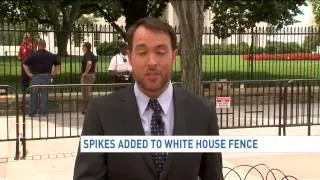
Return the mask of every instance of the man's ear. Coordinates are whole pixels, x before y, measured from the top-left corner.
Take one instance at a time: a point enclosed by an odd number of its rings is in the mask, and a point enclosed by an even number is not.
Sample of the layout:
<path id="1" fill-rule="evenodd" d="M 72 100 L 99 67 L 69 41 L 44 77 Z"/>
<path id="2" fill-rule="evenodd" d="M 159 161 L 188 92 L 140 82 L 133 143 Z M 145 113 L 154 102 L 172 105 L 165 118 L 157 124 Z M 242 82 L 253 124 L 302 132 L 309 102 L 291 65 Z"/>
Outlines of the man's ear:
<path id="1" fill-rule="evenodd" d="M 128 56 L 128 61 L 130 65 L 131 67 L 132 65 L 131 58 L 131 54 L 130 50 L 126 50 L 126 52 Z"/>
<path id="2" fill-rule="evenodd" d="M 175 49 L 172 51 L 172 63 L 174 64 L 176 62 L 177 52 L 179 50 Z"/>

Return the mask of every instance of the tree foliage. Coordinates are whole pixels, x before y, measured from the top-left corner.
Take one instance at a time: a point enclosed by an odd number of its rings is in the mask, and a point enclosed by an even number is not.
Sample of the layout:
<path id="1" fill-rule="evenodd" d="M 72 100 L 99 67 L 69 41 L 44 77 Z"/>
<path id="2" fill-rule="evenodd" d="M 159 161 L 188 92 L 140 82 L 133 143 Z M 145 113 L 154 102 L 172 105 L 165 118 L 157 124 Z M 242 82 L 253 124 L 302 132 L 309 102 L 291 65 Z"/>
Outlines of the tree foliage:
<path id="1" fill-rule="evenodd" d="M 306 51 L 310 52 L 316 50 L 317 47 L 320 43 L 320 36 L 319 32 L 320 20 L 320 1 L 318 0 L 309 0 L 309 1 L 312 6 L 312 10 L 315 21 L 315 22 L 318 27 L 314 28 L 315 27 L 309 27 L 308 31 L 310 31 L 313 33 L 305 37 L 304 42 L 304 47 L 306 47 Z"/>
<path id="2" fill-rule="evenodd" d="M 93 7 L 90 1 L 81 1 L 59 0 L 42 1 L 38 0 L 27 0 L 23 1 L 0 1 L 0 15 L 2 15 L 3 19 L 2 21 L 7 21 L 15 23 L 20 22 L 25 22 L 32 21 L 42 25 L 50 28 L 55 31 L 56 36 L 58 45 L 58 54 L 63 55 L 67 55 L 67 49 L 66 51 L 67 44 L 70 34 L 69 32 L 71 31 L 74 25 L 74 22 L 84 14 L 88 14 L 97 10 Z"/>
<path id="3" fill-rule="evenodd" d="M 109 23 L 125 38 L 125 31 L 140 18 L 148 16 L 159 17 L 161 16 L 169 1 L 170 0 L 140 0 L 138 1 L 128 0 L 50 0 L 46 1 L 36 0 L 27 0 L 23 1 L 0 1 L 0 9 L 1 21 L 18 22 L 34 22 L 53 29 L 56 33 L 59 54 L 66 54 L 66 47 L 70 32 L 75 24 L 76 20 L 80 18 L 83 14 L 95 13 L 96 16 L 102 16 Z M 222 39 L 229 37 L 232 33 L 239 32 L 244 32 L 251 29 L 259 22 L 265 22 L 279 29 L 285 25 L 295 23 L 294 16 L 302 13 L 298 7 L 306 3 L 305 0 L 238 0 L 204 0 L 204 10 L 208 9 L 213 12 L 213 17 L 212 21 L 213 29 L 213 33 L 217 36 Z M 120 27 L 116 22 L 121 16 L 125 16 L 126 24 L 125 28 Z M 314 12 L 320 12 L 320 4 L 318 0 L 311 0 L 314 8 Z M 316 19 L 320 19 L 320 15 L 316 14 Z"/>
<path id="4" fill-rule="evenodd" d="M 85 28 L 86 29 L 93 28 L 97 20 L 92 16 L 82 16 L 75 22 L 72 37 L 72 39 L 76 47 L 80 47 L 80 44 L 84 41 L 85 37 L 91 35 L 87 32 L 88 33 L 84 33 Z"/>
<path id="5" fill-rule="evenodd" d="M 125 31 L 139 19 L 145 17 L 149 16 L 156 17 L 160 17 L 167 6 L 169 0 L 141 0 L 137 1 L 127 0 L 106 0 L 102 1 L 98 1 L 94 3 L 96 3 L 98 12 L 96 14 L 101 16 L 109 23 L 120 33 L 123 38 L 125 38 Z M 125 29 L 121 28 L 116 22 L 121 15 L 125 17 Z"/>
<path id="6" fill-rule="evenodd" d="M 300 5 L 306 4 L 305 0 L 242 0 L 234 0 L 230 1 L 220 0 L 208 0 L 210 1 L 209 5 L 210 9 L 214 15 L 212 20 L 213 30 L 214 34 L 218 36 L 219 38 L 224 39 L 228 37 L 233 33 L 240 32 L 244 32 L 251 29 L 256 26 L 257 23 L 261 22 L 265 22 L 271 25 L 276 27 L 276 29 L 281 29 L 283 26 L 288 25 L 295 23 L 294 16 L 302 13 L 299 8 Z"/>
<path id="7" fill-rule="evenodd" d="M 316 23 L 319 27 L 320 25 L 320 1 L 318 0 L 309 0 L 312 6 L 313 13 L 315 20 Z"/>
<path id="8" fill-rule="evenodd" d="M 5 20 L 12 22 L 20 22 L 34 20 L 41 24 L 45 24 L 52 28 L 58 28 L 62 29 L 65 22 L 73 22 L 79 18 L 84 14 L 88 14 L 94 12 L 95 10 L 91 3 L 86 1 L 79 1 L 57 0 L 42 1 L 38 0 L 27 0 L 23 1 L 0 1 L 0 15 L 5 18 Z"/>

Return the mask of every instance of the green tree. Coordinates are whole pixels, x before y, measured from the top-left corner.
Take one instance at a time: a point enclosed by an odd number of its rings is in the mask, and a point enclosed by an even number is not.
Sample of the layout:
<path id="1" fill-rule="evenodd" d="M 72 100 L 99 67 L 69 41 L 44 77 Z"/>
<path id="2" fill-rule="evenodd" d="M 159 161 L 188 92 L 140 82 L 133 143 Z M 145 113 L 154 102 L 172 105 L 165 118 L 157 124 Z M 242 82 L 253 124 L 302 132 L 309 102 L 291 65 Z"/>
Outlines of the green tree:
<path id="1" fill-rule="evenodd" d="M 308 31 L 311 33 L 309 35 L 305 36 L 302 46 L 302 51 L 305 52 L 311 53 L 313 51 L 317 50 L 317 46 L 319 46 L 320 44 L 320 38 L 319 27 L 308 27 Z"/>
<path id="2" fill-rule="evenodd" d="M 89 33 L 84 33 L 85 29 L 94 28 L 94 26 L 97 20 L 96 20 L 94 16 L 82 16 L 75 22 L 74 27 L 72 38 L 73 41 L 76 47 L 80 47 L 81 43 L 85 41 L 84 40 L 85 35 L 89 35 Z"/>
<path id="3" fill-rule="evenodd" d="M 101 16 L 115 28 L 121 35 L 124 39 L 126 30 L 139 19 L 148 16 L 160 17 L 169 0 L 141 0 L 137 1 L 127 0 L 93 0 L 89 1 L 79 0 L 51 0 L 47 1 L 33 0 L 28 0 L 24 1 L 0 1 L 0 15 L 4 18 L 0 20 L 16 23 L 21 22 L 34 22 L 43 26 L 48 27 L 54 30 L 58 49 L 58 54 L 63 55 L 67 55 L 67 44 L 74 26 L 76 33 L 72 34 L 74 35 L 73 40 L 83 39 L 81 33 L 77 33 L 80 29 L 79 25 L 74 23 L 83 15 L 94 13 L 96 17 Z M 115 23 L 122 15 L 126 17 L 126 25 L 125 30 Z M 38 30 L 38 27 L 34 28 Z"/>
<path id="4" fill-rule="evenodd" d="M 92 5 L 91 1 L 86 1 L 54 0 L 47 1 L 33 0 L 27 0 L 25 1 L 0 1 L 0 15 L 5 18 L 3 21 L 15 22 L 19 22 L 34 21 L 41 25 L 46 26 L 54 30 L 57 42 L 58 50 L 58 55 L 67 55 L 67 44 L 75 21 L 80 18 L 83 14 L 87 14 L 97 11 Z"/>
<path id="5" fill-rule="evenodd" d="M 214 15 L 212 21 L 213 28 L 213 32 L 218 38 L 223 39 L 227 38 L 233 34 L 238 33 L 251 32 L 251 43 L 249 53 L 250 62 L 251 66 L 250 68 L 252 73 L 248 78 L 252 80 L 253 68 L 253 56 L 252 56 L 254 48 L 254 29 L 257 23 L 263 22 L 267 23 L 275 28 L 272 31 L 280 30 L 283 26 L 292 24 L 298 22 L 293 18 L 297 15 L 302 14 L 301 10 L 298 8 L 302 5 L 306 5 L 306 0 L 266 0 L 249 0 L 251 1 L 243 0 L 234 0 L 230 1 L 218 0 L 210 0 L 210 8 Z"/>
<path id="6" fill-rule="evenodd" d="M 103 1 L 99 1 L 95 2 L 98 11 L 96 15 L 104 17 L 105 21 L 111 24 L 121 35 L 125 40 L 125 33 L 131 25 L 133 25 L 138 19 L 149 16 L 155 17 L 159 17 L 162 15 L 163 11 L 167 6 L 169 0 L 141 0 L 137 1 L 129 0 L 107 0 Z M 125 29 L 121 28 L 116 22 L 121 16 L 125 16 Z"/>
<path id="7" fill-rule="evenodd" d="M 261 22 L 265 22 L 273 26 L 280 30 L 283 26 L 292 24 L 298 22 L 293 18 L 297 15 L 302 14 L 301 10 L 298 8 L 302 5 L 306 5 L 306 0 L 267 0 L 269 1 L 261 0 L 253 0 L 249 1 L 245 0 L 234 0 L 230 1 L 218 0 L 210 0 L 210 8 L 214 15 L 212 20 L 213 30 L 214 34 L 218 37 L 223 39 L 228 37 L 232 34 L 238 32 L 244 32 L 250 30 L 255 27 L 257 23 Z"/>
<path id="8" fill-rule="evenodd" d="M 320 21 L 320 1 L 318 0 L 309 0 L 310 3 L 312 7 L 313 14 L 314 16 L 315 22 L 318 27 L 314 28 L 315 27 L 309 27 L 309 31 L 310 29 L 312 30 L 312 34 L 308 36 L 306 36 L 304 42 L 303 47 L 306 51 L 310 52 L 314 50 L 316 50 L 316 48 L 320 43 L 320 35 L 319 31 Z"/>
<path id="9" fill-rule="evenodd" d="M 312 5 L 312 9 L 316 24 L 319 26 L 320 24 L 320 1 L 318 0 L 309 0 L 310 4 Z"/>

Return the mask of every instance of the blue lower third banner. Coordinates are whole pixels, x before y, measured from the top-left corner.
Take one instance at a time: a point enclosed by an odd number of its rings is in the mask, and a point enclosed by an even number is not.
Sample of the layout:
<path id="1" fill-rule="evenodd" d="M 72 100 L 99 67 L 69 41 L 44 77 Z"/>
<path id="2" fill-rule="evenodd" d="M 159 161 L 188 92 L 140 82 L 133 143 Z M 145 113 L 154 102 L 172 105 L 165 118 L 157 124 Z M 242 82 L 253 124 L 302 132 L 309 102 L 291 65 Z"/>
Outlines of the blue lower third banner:
<path id="1" fill-rule="evenodd" d="M 81 136 L 81 152 L 89 152 L 122 153 L 144 153 L 159 152 L 182 153 L 194 153 L 229 152 L 268 152 L 272 153 L 283 152 L 320 152 L 320 136 Z"/>

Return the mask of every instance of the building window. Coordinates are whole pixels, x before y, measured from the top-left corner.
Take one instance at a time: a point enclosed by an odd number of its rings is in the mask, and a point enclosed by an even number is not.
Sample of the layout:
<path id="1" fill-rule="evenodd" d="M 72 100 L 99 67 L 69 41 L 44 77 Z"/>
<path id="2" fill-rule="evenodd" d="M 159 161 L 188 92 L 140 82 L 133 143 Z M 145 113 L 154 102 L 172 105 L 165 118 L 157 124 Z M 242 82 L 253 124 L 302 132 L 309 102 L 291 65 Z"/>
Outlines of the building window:
<path id="1" fill-rule="evenodd" d="M 76 47 L 80 47 L 81 46 L 81 42 L 82 42 L 84 38 L 84 34 L 83 34 L 80 32 L 74 32 L 73 38 L 74 42 L 74 46 Z"/>
<path id="2" fill-rule="evenodd" d="M 94 47 L 97 47 L 100 43 L 101 40 L 100 33 L 94 33 Z"/>
<path id="3" fill-rule="evenodd" d="M 54 35 L 54 47 L 57 47 L 57 37 L 58 36 Z"/>
<path id="4" fill-rule="evenodd" d="M 238 34 L 238 42 L 239 44 L 244 42 L 244 35 L 242 34 Z"/>

